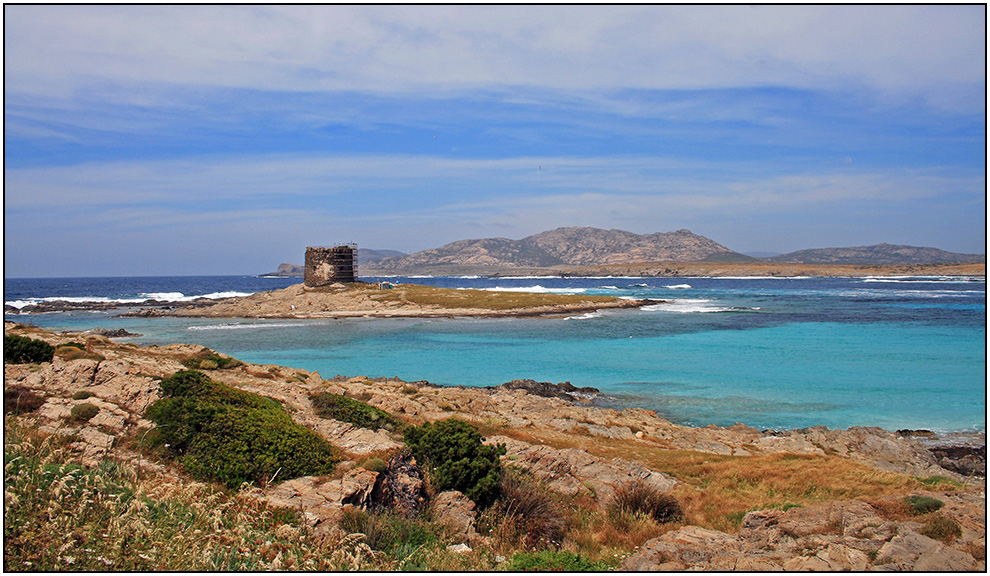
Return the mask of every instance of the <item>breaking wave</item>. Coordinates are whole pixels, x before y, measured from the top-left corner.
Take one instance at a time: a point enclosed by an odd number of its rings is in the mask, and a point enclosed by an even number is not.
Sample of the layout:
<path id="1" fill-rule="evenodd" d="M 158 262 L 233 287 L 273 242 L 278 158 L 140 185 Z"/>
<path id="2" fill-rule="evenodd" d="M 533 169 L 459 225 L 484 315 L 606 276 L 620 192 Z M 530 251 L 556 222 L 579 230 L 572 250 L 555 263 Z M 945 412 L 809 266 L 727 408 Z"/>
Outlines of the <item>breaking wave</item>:
<path id="1" fill-rule="evenodd" d="M 760 307 L 733 307 L 719 306 L 709 299 L 677 299 L 655 304 L 647 305 L 639 309 L 646 311 L 656 311 L 682 313 L 698 313 L 751 311 L 760 310 Z"/>

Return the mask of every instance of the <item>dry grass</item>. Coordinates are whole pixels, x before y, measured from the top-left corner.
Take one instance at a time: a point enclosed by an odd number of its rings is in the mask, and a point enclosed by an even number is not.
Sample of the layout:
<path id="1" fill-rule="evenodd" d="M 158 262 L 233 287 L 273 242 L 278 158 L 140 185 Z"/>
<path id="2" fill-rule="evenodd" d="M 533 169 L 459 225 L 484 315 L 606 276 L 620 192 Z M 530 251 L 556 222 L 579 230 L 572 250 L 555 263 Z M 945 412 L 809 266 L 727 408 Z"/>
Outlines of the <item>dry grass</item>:
<path id="1" fill-rule="evenodd" d="M 879 471 L 868 466 L 835 456 L 772 454 L 736 457 L 682 450 L 670 450 L 643 442 L 637 443 L 598 437 L 588 437 L 572 434 L 567 436 L 532 432 L 510 431 L 508 435 L 529 442 L 543 442 L 556 448 L 579 448 L 597 456 L 639 461 L 651 469 L 672 476 L 682 483 L 671 493 L 681 503 L 685 516 L 685 523 L 728 532 L 736 531 L 746 511 L 769 508 L 779 508 L 845 499 L 878 500 L 895 494 L 904 494 L 923 485 L 915 479 L 904 475 Z"/>
<path id="2" fill-rule="evenodd" d="M 132 467 L 110 459 L 94 467 L 85 467 L 74 461 L 63 440 L 41 437 L 32 431 L 5 422 L 4 463 L 4 571 L 123 571 L 130 572 L 163 571 L 207 572 L 222 571 L 274 571 L 292 569 L 330 571 L 355 570 L 394 570 L 395 562 L 370 549 L 360 537 L 316 537 L 300 524 L 297 511 L 271 508 L 259 499 L 257 490 L 227 491 L 208 484 L 181 481 L 167 476 L 139 478 Z"/>
<path id="3" fill-rule="evenodd" d="M 357 285 L 352 289 L 359 293 L 365 293 L 379 302 L 393 302 L 399 304 L 412 304 L 454 309 L 485 309 L 499 311 L 547 306 L 612 303 L 618 301 L 615 297 L 514 292 L 501 292 L 482 290 L 460 290 L 410 284 L 397 285 L 393 290 L 380 291 L 373 285 Z"/>

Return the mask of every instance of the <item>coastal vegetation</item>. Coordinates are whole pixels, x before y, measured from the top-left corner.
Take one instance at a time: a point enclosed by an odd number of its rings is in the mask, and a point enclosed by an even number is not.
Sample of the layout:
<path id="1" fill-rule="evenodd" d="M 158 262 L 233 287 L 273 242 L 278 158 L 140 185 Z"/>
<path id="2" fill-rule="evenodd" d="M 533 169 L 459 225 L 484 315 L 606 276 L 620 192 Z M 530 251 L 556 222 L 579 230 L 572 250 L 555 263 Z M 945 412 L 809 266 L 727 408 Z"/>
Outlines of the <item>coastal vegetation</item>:
<path id="1" fill-rule="evenodd" d="M 163 398 L 148 408 L 147 417 L 158 425 L 152 442 L 164 445 L 168 453 L 176 458 L 187 472 L 199 479 L 217 481 L 233 489 L 245 482 L 264 484 L 302 476 L 330 473 L 340 458 L 339 450 L 313 431 L 295 423 L 277 401 L 221 384 L 194 370 L 184 370 L 162 380 L 160 386 Z"/>
<path id="2" fill-rule="evenodd" d="M 211 370 L 235 368 L 243 364 L 240 360 L 227 356 L 222 356 L 208 349 L 204 349 L 200 353 L 182 360 L 182 364 L 188 368 L 193 369 Z"/>
<path id="3" fill-rule="evenodd" d="M 5 334 L 4 339 L 4 362 L 13 364 L 28 363 L 38 363 L 50 361 L 54 355 L 55 351 L 55 347 L 42 340 L 33 339 L 28 337 L 17 335 Z"/>
<path id="4" fill-rule="evenodd" d="M 426 463 L 432 485 L 436 491 L 451 490 L 460 491 L 482 508 L 489 506 L 498 498 L 500 491 L 499 483 L 502 471 L 499 456 L 504 455 L 506 450 L 504 445 L 484 445 L 482 436 L 476 427 L 464 421 L 452 418 L 435 422 L 428 422 L 418 427 L 407 427 L 404 432 L 405 441 L 417 459 Z"/>
<path id="5" fill-rule="evenodd" d="M 394 432 L 402 431 L 403 424 L 396 418 L 384 411 L 359 400 L 342 395 L 324 392 L 312 396 L 311 400 L 317 415 L 353 424 L 357 426 L 373 430 L 382 429 Z"/>

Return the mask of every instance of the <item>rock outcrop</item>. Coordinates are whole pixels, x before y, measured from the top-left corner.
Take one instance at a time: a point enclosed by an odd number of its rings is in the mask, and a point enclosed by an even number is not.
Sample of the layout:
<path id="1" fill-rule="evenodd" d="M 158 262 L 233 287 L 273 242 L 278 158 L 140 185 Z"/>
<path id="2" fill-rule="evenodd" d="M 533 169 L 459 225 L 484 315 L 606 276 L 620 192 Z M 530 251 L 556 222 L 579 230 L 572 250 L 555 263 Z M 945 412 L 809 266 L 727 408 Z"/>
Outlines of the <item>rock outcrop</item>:
<path id="1" fill-rule="evenodd" d="M 477 533 L 475 523 L 478 514 L 475 509 L 475 503 L 460 492 L 455 490 L 449 490 L 436 495 L 431 504 L 433 517 L 450 531 L 454 538 L 462 543 L 476 544 L 480 539 L 480 535 Z"/>
<path id="2" fill-rule="evenodd" d="M 610 460 L 594 456 L 582 450 L 574 449 L 557 449 L 544 445 L 536 445 L 516 440 L 506 436 L 494 436 L 485 441 L 492 444 L 505 444 L 507 452 L 503 459 L 505 463 L 524 469 L 543 482 L 553 491 L 572 496 L 587 492 L 601 503 L 607 503 L 619 487 L 638 481 L 642 482 L 658 491 L 669 491 L 677 485 L 677 481 L 672 477 L 651 470 L 639 463 L 616 458 Z"/>
<path id="3" fill-rule="evenodd" d="M 984 571 L 986 558 L 975 558 L 971 553 L 985 546 L 985 520 L 973 522 L 971 518 L 957 517 L 963 525 L 963 535 L 947 544 L 921 534 L 922 526 L 918 522 L 890 520 L 868 503 L 853 500 L 834 502 L 806 508 L 752 511 L 744 517 L 739 531 L 735 535 L 690 525 L 646 542 L 637 553 L 624 559 L 620 569 L 632 571 L 833 571 Z M 970 496 L 953 493 L 926 493 L 947 501 L 948 510 Z"/>
<path id="4" fill-rule="evenodd" d="M 501 387 L 508 390 L 524 390 L 531 394 L 547 398 L 554 397 L 570 401 L 574 401 L 578 397 L 582 397 L 586 398 L 601 393 L 598 389 L 591 387 L 575 387 L 569 382 L 562 382 L 555 384 L 548 382 L 540 382 L 530 379 L 516 379 L 502 384 Z"/>

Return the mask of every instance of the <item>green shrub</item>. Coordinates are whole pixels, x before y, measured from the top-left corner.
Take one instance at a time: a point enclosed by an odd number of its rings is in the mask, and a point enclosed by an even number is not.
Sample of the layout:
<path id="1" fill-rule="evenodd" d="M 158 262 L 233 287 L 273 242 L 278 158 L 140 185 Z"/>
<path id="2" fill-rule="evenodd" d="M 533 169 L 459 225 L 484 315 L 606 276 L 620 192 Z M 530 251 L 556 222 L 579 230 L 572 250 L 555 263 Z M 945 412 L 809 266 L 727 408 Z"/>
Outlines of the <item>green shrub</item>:
<path id="1" fill-rule="evenodd" d="M 955 539 L 961 536 L 962 534 L 960 525 L 953 519 L 940 513 L 931 516 L 919 532 L 921 534 L 930 538 L 941 541 L 946 544 L 950 543 Z"/>
<path id="2" fill-rule="evenodd" d="M 208 350 L 205 350 L 180 362 L 189 369 L 202 369 L 206 370 L 223 369 L 230 369 L 243 365 L 243 362 L 234 358 L 221 356 Z"/>
<path id="3" fill-rule="evenodd" d="M 4 389 L 4 397 L 3 401 L 4 409 L 4 413 L 10 415 L 17 415 L 34 411 L 45 403 L 45 398 L 26 388 L 15 386 Z"/>
<path id="4" fill-rule="evenodd" d="M 936 511 L 944 506 L 944 502 L 938 499 L 932 497 L 917 495 L 911 495 L 904 500 L 913 515 L 921 515 Z"/>
<path id="5" fill-rule="evenodd" d="M 86 350 L 86 345 L 82 343 L 77 342 L 69 342 L 57 345 L 59 348 L 66 347 L 73 347 L 82 350 Z"/>
<path id="6" fill-rule="evenodd" d="M 608 505 L 608 512 L 611 517 L 616 518 L 624 514 L 643 514 L 649 516 L 659 523 L 664 523 L 677 521 L 683 518 L 683 512 L 678 501 L 670 495 L 660 491 L 641 479 L 617 487 L 615 493 Z"/>
<path id="7" fill-rule="evenodd" d="M 148 409 L 147 416 L 159 426 L 159 441 L 165 443 L 187 471 L 196 478 L 219 481 L 234 489 L 244 482 L 262 483 L 285 480 L 301 476 L 326 474 L 332 471 L 340 457 L 337 449 L 313 431 L 295 423 L 276 400 L 230 387 L 212 380 L 202 373 L 194 370 L 183 370 L 159 382 L 163 398 Z"/>
<path id="8" fill-rule="evenodd" d="M 407 427 L 405 431 L 405 441 L 418 461 L 426 463 L 432 485 L 437 491 L 458 490 L 474 501 L 481 509 L 491 505 L 499 495 L 501 471 L 499 456 L 505 454 L 505 446 L 501 444 L 494 446 L 483 444 L 481 435 L 474 426 L 464 421 L 452 418 L 422 425 L 418 427 Z"/>
<path id="9" fill-rule="evenodd" d="M 537 552 L 526 552 L 514 554 L 502 568 L 507 571 L 517 572 L 528 571 L 544 572 L 548 571 L 569 572 L 602 571 L 610 570 L 614 566 L 604 561 L 594 562 L 580 555 L 564 551 L 544 550 Z"/>
<path id="10" fill-rule="evenodd" d="M 386 465 L 385 461 L 380 458 L 369 458 L 362 463 L 361 466 L 364 469 L 376 472 L 381 472 L 386 469 Z"/>
<path id="11" fill-rule="evenodd" d="M 85 390 L 81 390 L 74 393 L 72 397 L 73 400 L 81 400 L 89 398 L 93 396 L 92 392 Z"/>
<path id="12" fill-rule="evenodd" d="M 70 411 L 70 420 L 77 422 L 86 422 L 95 416 L 99 411 L 98 407 L 89 403 L 83 403 L 73 407 Z"/>
<path id="13" fill-rule="evenodd" d="M 4 362 L 13 364 L 50 362 L 54 356 L 55 348 L 46 342 L 18 335 L 4 335 Z"/>
<path id="14" fill-rule="evenodd" d="M 317 414 L 322 417 L 329 418 L 353 424 L 360 427 L 376 430 L 381 428 L 395 432 L 399 431 L 403 428 L 403 424 L 389 413 L 360 401 L 346 396 L 324 392 L 311 397 L 311 401 Z"/>

